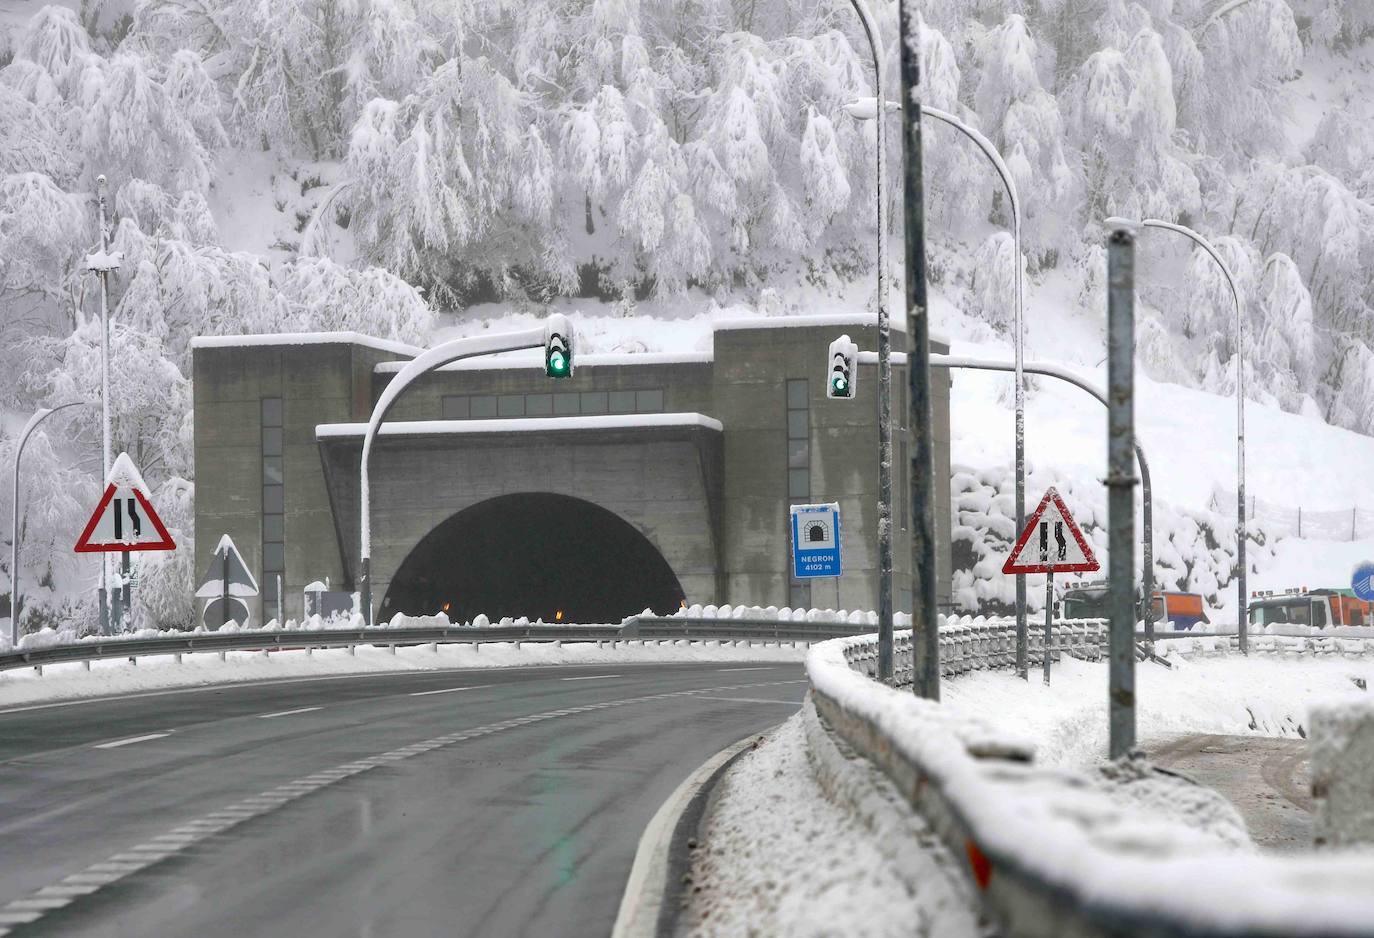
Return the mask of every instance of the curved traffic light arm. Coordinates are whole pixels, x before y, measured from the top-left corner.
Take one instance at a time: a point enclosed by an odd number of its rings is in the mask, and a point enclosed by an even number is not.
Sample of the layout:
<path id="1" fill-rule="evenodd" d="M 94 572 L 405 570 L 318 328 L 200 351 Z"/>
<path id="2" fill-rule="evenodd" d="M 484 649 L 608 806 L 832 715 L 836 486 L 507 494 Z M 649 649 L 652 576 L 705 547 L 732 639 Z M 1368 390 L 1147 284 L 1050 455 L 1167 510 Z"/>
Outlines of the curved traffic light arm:
<path id="1" fill-rule="evenodd" d="M 414 381 L 431 371 L 457 361 L 473 357 L 545 346 L 546 328 L 542 325 L 535 328 L 513 332 L 453 339 L 423 353 L 405 365 L 383 390 L 372 411 L 364 438 L 361 460 L 360 477 L 361 510 L 360 519 L 360 580 L 361 602 L 366 624 L 372 626 L 370 563 L 370 458 L 375 439 L 382 423 L 397 399 Z"/>

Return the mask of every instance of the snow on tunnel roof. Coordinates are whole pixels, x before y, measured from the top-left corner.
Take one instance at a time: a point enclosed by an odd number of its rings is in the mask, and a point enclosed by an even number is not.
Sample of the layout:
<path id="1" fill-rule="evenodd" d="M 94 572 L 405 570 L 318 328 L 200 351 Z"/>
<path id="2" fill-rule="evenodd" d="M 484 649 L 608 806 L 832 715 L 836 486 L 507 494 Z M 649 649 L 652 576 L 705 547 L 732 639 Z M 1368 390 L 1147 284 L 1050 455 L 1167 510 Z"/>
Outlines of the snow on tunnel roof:
<path id="1" fill-rule="evenodd" d="M 618 353 L 592 353 L 575 355 L 574 362 L 576 368 L 595 367 L 617 367 L 643 365 L 710 364 L 713 360 L 713 352 L 622 352 Z M 459 361 L 433 369 L 441 372 L 479 370 L 500 370 L 523 367 L 540 369 L 543 365 L 543 352 L 524 350 L 516 353 L 504 353 Z M 395 361 L 378 363 L 374 368 L 374 373 L 397 373 L 408 363 Z"/>
<path id="2" fill-rule="evenodd" d="M 697 413 L 661 413 L 652 414 L 603 415 L 525 418 L 418 421 L 398 421 L 383 424 L 378 433 L 382 436 L 405 436 L 526 432 L 526 433 L 565 430 L 587 430 L 697 426 L 723 433 L 723 424 L 714 418 Z M 367 423 L 317 424 L 316 439 L 362 438 L 367 430 Z"/>
<path id="3" fill-rule="evenodd" d="M 261 347 L 339 344 L 354 344 L 393 354 L 413 357 L 423 353 L 423 349 L 403 343 L 381 339 L 350 331 L 334 332 L 258 334 L 214 336 L 199 336 L 192 339 L 190 344 L 192 349 L 211 348 Z"/>

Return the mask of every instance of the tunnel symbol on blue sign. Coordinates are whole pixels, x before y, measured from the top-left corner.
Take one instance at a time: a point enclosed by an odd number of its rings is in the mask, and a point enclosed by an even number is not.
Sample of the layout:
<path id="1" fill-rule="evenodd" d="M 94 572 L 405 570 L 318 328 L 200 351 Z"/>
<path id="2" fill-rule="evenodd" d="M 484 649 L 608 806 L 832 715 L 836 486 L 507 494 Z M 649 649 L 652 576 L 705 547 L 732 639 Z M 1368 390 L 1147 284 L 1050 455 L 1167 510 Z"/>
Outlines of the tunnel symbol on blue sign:
<path id="1" fill-rule="evenodd" d="M 791 507 L 793 570 L 793 578 L 838 577 L 842 570 L 839 533 L 839 510 L 836 504 L 800 505 Z"/>

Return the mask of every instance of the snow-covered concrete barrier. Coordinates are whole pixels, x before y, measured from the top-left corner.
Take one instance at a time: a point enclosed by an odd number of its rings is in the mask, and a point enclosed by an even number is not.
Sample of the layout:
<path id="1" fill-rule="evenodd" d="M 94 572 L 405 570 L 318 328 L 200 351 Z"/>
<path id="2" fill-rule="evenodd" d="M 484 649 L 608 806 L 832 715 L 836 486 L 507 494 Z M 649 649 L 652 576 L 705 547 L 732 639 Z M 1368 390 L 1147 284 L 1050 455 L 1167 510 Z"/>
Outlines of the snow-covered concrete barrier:
<path id="1" fill-rule="evenodd" d="M 990 915 L 1004 934 L 1032 938 L 1068 936 L 1374 936 L 1374 854 L 1343 852 L 1295 856 L 1238 854 L 1183 822 L 1160 817 L 1113 795 L 1082 772 L 1036 765 L 1033 743 L 982 721 L 958 719 L 938 704 L 875 682 L 850 664 L 867 662 L 874 636 L 836 639 L 813 646 L 806 661 L 815 709 L 832 735 L 879 767 L 959 858 Z M 966 639 L 947 627 L 942 630 L 942 657 Z"/>
<path id="2" fill-rule="evenodd" d="M 1315 807 L 1314 838 L 1317 845 L 1331 847 L 1374 845 L 1374 701 L 1344 701 L 1338 704 L 1321 704 L 1311 707 L 1309 752 L 1312 769 L 1312 788 Z"/>

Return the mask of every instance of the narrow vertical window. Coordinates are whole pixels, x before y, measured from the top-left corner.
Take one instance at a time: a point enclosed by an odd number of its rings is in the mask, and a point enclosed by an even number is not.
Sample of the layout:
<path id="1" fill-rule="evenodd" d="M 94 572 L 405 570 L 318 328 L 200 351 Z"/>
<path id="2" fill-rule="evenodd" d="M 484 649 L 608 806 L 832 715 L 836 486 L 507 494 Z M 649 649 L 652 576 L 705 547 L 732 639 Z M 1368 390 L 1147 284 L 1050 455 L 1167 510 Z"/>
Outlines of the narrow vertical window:
<path id="1" fill-rule="evenodd" d="M 811 497 L 810 453 L 809 388 L 808 379 L 791 379 L 786 382 L 787 477 L 786 484 L 789 504 L 806 503 Z M 809 608 L 811 604 L 811 585 L 809 581 L 792 579 L 789 585 L 788 605 L 794 608 Z M 789 556 L 789 578 L 791 573 Z"/>
<path id="2" fill-rule="evenodd" d="M 263 622 L 283 618 L 283 612 L 278 606 L 278 578 L 285 578 L 284 533 L 284 434 L 283 403 L 281 398 L 262 398 L 261 403 L 262 498 L 263 533 L 260 590 Z"/>

